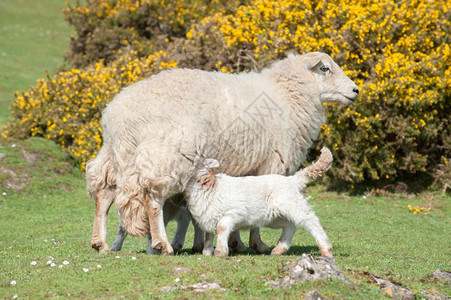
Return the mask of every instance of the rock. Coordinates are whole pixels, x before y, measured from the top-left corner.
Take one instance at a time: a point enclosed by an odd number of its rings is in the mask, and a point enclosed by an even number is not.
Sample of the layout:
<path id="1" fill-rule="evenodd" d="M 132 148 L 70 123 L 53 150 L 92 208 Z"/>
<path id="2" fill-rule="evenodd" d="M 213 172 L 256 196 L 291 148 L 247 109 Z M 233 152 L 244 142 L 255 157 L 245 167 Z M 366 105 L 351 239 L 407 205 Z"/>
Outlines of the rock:
<path id="1" fill-rule="evenodd" d="M 179 267 L 174 267 L 173 270 L 173 274 L 176 275 L 181 273 L 185 273 L 189 272 L 189 270 L 185 268 Z"/>
<path id="2" fill-rule="evenodd" d="M 406 300 L 411 300 L 415 299 L 416 294 L 412 291 L 408 289 L 395 284 L 390 281 L 377 277 L 373 275 L 370 275 L 370 279 L 377 284 L 378 284 L 382 291 L 383 291 L 388 295 L 395 299 Z"/>
<path id="3" fill-rule="evenodd" d="M 341 272 L 335 264 L 335 261 L 333 257 L 322 257 L 316 258 L 311 255 L 302 254 L 301 258 L 291 263 L 289 268 L 285 271 L 286 275 L 279 281 L 272 282 L 272 286 L 277 288 L 286 287 L 296 284 L 308 281 L 326 279 L 333 278 L 349 283 L 350 282 Z"/>
<path id="4" fill-rule="evenodd" d="M 175 290 L 187 290 L 197 292 L 204 292 L 211 289 L 218 289 L 222 291 L 225 291 L 225 289 L 221 288 L 219 284 L 215 283 L 214 283 L 202 282 L 204 283 L 199 283 L 190 285 L 170 286 L 165 286 L 159 289 L 163 292 L 167 292 Z"/>
<path id="5" fill-rule="evenodd" d="M 438 269 L 436 271 L 432 273 L 432 277 L 440 280 L 444 280 L 448 282 L 450 282 L 451 280 L 451 273 L 447 271 L 443 271 Z"/>
<path id="6" fill-rule="evenodd" d="M 421 295 L 425 296 L 430 300 L 449 300 L 450 298 L 441 293 L 435 289 L 432 288 L 427 291 L 424 290 L 420 290 Z"/>
<path id="7" fill-rule="evenodd" d="M 325 298 L 320 294 L 318 290 L 315 290 L 308 292 L 305 297 L 305 300 L 324 300 Z"/>

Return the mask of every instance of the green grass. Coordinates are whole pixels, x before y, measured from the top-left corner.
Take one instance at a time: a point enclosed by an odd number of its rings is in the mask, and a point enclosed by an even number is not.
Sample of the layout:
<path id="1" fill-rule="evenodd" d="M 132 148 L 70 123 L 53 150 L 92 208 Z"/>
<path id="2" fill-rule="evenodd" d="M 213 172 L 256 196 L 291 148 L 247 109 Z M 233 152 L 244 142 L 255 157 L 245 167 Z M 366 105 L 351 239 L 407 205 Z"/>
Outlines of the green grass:
<path id="1" fill-rule="evenodd" d="M 45 69 L 53 74 L 58 66 L 63 63 L 63 55 L 67 47 L 72 30 L 64 20 L 62 10 L 65 6 L 65 0 L 16 0 L 12 1 L 0 1 L 0 125 L 4 124 L 9 116 L 9 107 L 14 97 L 14 93 L 17 89 L 22 92 L 35 83 L 38 78 L 45 77 Z"/>
<path id="2" fill-rule="evenodd" d="M 255 255 L 250 251 L 244 255 L 232 255 L 229 259 L 208 258 L 190 253 L 194 230 L 190 227 L 185 247 L 180 254 L 170 257 L 145 255 L 146 240 L 128 237 L 121 252 L 103 255 L 95 253 L 90 244 L 94 207 L 94 201 L 86 196 L 84 178 L 68 155 L 52 142 L 37 138 L 24 141 L 1 145 L 0 150 L 6 156 L 0 159 L 0 205 L 0 298 L 18 297 L 33 298 L 55 297 L 100 298 L 227 298 L 231 299 L 256 297 L 260 299 L 299 298 L 315 288 L 328 298 L 381 299 L 386 297 L 368 278 L 369 273 L 392 279 L 415 291 L 434 288 L 447 295 L 451 296 L 451 286 L 443 281 L 430 279 L 428 275 L 437 269 L 451 270 L 450 196 L 431 191 L 420 195 L 395 194 L 379 197 L 356 195 L 323 191 L 323 186 L 310 186 L 306 192 L 313 197 L 310 201 L 332 241 L 337 265 L 353 283 L 349 284 L 335 281 L 321 281 L 306 283 L 281 290 L 270 288 L 270 281 L 280 279 L 279 269 L 287 262 L 295 260 L 304 252 L 319 256 L 319 251 L 312 237 L 303 230 L 298 228 L 289 254 L 278 257 Z M 200 282 L 216 282 L 225 290 L 214 290 L 199 294 L 189 291 L 162 292 L 161 287 L 193 284 Z M 262 239 L 273 248 L 278 238 L 279 230 L 262 229 Z M 413 214 L 407 209 L 407 205 L 431 205 L 433 209 L 430 214 Z M 110 246 L 114 237 L 118 219 L 112 208 L 108 225 Z M 22 190 L 7 189 L 5 182 L 26 183 Z M 188 269 L 187 273 L 173 274 L 174 266 Z M 176 223 L 169 223 L 168 236 L 173 235 Z M 48 257 L 54 257 L 55 267 L 47 266 Z M 13 171 L 18 177 L 5 173 L 5 169 Z M 245 242 L 249 234 L 242 231 L 242 237 Z M 66 259 L 70 265 L 62 265 Z M 14 279 L 18 284 L 10 285 Z M 32 261 L 38 262 L 34 267 Z"/>

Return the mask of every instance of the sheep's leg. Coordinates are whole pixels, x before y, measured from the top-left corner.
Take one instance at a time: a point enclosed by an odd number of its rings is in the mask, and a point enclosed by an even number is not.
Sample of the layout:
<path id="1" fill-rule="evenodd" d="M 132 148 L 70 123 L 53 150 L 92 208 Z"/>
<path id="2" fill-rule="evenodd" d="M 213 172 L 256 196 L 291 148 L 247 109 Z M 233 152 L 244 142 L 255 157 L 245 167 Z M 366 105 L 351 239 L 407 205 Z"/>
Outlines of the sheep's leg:
<path id="1" fill-rule="evenodd" d="M 228 216 L 225 216 L 219 220 L 216 231 L 218 236 L 217 240 L 217 244 L 216 248 L 214 252 L 214 255 L 218 257 L 223 257 L 227 256 L 229 251 L 228 246 L 228 238 L 233 228 L 234 223 L 232 218 Z"/>
<path id="2" fill-rule="evenodd" d="M 193 242 L 192 252 L 196 253 L 200 253 L 205 246 L 204 245 L 204 233 L 197 223 L 194 219 L 192 219 L 194 228 L 194 244 Z"/>
<path id="3" fill-rule="evenodd" d="M 246 248 L 243 242 L 241 241 L 240 234 L 239 230 L 235 230 L 237 231 L 233 231 L 230 235 L 228 243 L 229 246 L 234 252 L 239 253 L 244 253 L 246 250 Z"/>
<path id="4" fill-rule="evenodd" d="M 177 223 L 177 228 L 172 242 L 171 245 L 173 248 L 174 252 L 176 252 L 182 249 L 184 244 L 186 235 L 190 221 L 190 216 L 186 208 L 182 207 L 179 208 L 179 213 L 176 219 Z M 165 226 L 167 223 L 165 219 L 165 221 Z"/>
<path id="5" fill-rule="evenodd" d="M 296 231 L 296 225 L 290 222 L 286 227 L 284 227 L 281 235 L 279 239 L 278 243 L 274 249 L 272 250 L 271 255 L 280 255 L 285 254 L 288 250 L 290 248 L 293 237 Z"/>
<path id="6" fill-rule="evenodd" d="M 173 255 L 174 252 L 172 247 L 169 243 L 167 238 L 164 221 L 163 211 L 164 199 L 150 199 L 147 203 L 146 207 L 149 220 L 150 228 L 152 239 L 151 247 L 161 254 L 166 255 Z"/>
<path id="7" fill-rule="evenodd" d="M 101 189 L 96 193 L 95 198 L 96 205 L 95 214 L 91 244 L 94 249 L 99 252 L 105 252 L 109 250 L 106 240 L 107 236 L 107 218 L 109 209 L 114 199 L 114 191 L 110 189 Z"/>
<path id="8" fill-rule="evenodd" d="M 250 230 L 249 247 L 255 251 L 260 254 L 268 254 L 270 251 L 269 247 L 265 244 L 261 240 L 259 228 L 254 228 Z"/>
<path id="9" fill-rule="evenodd" d="M 204 247 L 202 253 L 205 256 L 209 256 L 213 255 L 214 250 L 213 243 L 215 235 L 214 233 L 205 233 L 205 242 Z"/>
<path id="10" fill-rule="evenodd" d="M 116 239 L 115 240 L 112 245 L 110 249 L 112 251 L 120 251 L 122 247 L 124 241 L 127 235 L 127 233 L 123 227 L 122 226 L 122 222 L 120 219 L 120 222 L 118 226 Z"/>

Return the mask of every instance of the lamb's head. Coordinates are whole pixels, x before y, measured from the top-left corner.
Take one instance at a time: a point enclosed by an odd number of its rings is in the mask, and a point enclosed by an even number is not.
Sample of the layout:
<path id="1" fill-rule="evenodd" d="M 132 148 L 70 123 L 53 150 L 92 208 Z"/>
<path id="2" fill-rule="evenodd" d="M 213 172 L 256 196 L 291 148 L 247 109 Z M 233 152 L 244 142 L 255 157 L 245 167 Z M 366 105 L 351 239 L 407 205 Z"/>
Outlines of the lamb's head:
<path id="1" fill-rule="evenodd" d="M 301 67 L 311 83 L 317 88 L 321 102 L 339 102 L 348 105 L 358 98 L 359 90 L 355 83 L 349 78 L 333 60 L 329 55 L 319 52 L 312 52 L 299 56 L 291 57 L 291 59 L 297 59 L 297 64 Z"/>
<path id="2" fill-rule="evenodd" d="M 198 162 L 195 170 L 195 174 L 191 182 L 199 184 L 205 189 L 213 189 L 216 185 L 216 177 L 214 169 L 219 167 L 220 165 L 218 161 L 214 159 L 208 158 L 201 158 Z"/>
<path id="3" fill-rule="evenodd" d="M 196 177 L 197 178 L 210 174 L 215 170 L 212 169 L 218 168 L 220 165 L 218 161 L 214 159 L 210 158 L 199 158 L 195 171 Z"/>

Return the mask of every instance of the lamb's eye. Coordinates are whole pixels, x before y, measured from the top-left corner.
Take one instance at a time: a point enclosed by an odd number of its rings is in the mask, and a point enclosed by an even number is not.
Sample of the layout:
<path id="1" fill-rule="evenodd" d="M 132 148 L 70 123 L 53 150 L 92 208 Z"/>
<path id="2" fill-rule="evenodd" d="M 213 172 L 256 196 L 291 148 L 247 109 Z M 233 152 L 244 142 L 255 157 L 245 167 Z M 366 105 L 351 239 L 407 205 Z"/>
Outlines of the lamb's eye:
<path id="1" fill-rule="evenodd" d="M 326 72 L 330 70 L 328 67 L 324 66 L 320 67 L 320 69 L 322 72 Z"/>

